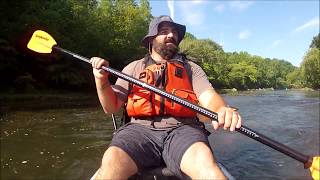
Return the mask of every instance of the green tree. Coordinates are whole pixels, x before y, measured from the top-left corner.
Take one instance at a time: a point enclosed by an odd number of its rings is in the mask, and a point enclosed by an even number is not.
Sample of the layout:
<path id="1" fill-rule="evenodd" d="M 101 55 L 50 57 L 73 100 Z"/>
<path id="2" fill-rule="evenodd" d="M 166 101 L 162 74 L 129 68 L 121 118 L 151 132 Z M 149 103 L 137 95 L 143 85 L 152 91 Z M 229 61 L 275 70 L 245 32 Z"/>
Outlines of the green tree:
<path id="1" fill-rule="evenodd" d="M 216 53 L 216 60 L 214 61 L 207 61 L 202 64 L 202 66 L 207 75 L 209 80 L 213 85 L 215 88 L 219 89 L 229 87 L 229 79 L 228 74 L 230 71 L 230 67 L 226 65 L 226 57 L 227 57 L 226 53 L 222 52 L 223 51 L 218 51 L 218 53 Z"/>
<path id="2" fill-rule="evenodd" d="M 230 64 L 231 70 L 231 71 L 228 76 L 230 77 L 230 85 L 238 89 L 247 89 L 251 87 L 253 87 L 257 80 L 256 78 L 257 76 L 257 70 L 255 66 L 248 64 L 244 61 L 236 64 Z"/>
<path id="3" fill-rule="evenodd" d="M 14 86 L 14 82 L 21 82 L 16 79 L 24 79 L 29 78 L 31 82 L 36 84 L 44 88 L 78 88 L 93 87 L 92 73 L 88 65 L 58 54 L 50 55 L 42 55 L 36 54 L 26 49 L 26 45 L 34 30 L 41 29 L 46 31 L 51 34 L 62 47 L 88 57 L 97 56 L 103 57 L 110 60 L 112 66 L 117 69 L 120 69 L 133 59 L 143 56 L 146 51 L 140 44 L 141 39 L 146 33 L 151 16 L 151 9 L 147 0 L 134 1 L 114 0 L 88 0 L 84 1 L 72 0 L 66 0 L 46 1 L 38 0 L 28 1 L 24 0 L 20 1 L 14 1 L 6 0 L 0 2 L 1 9 L 0 14 L 2 18 L 0 22 L 0 42 L 6 42 L 1 44 L 0 57 L 10 57 L 10 62 L 1 60 L 0 67 L 6 67 L 4 73 L 11 77 L 10 81 L 6 81 L 4 76 L 0 77 L 6 86 L 10 87 Z M 6 55 L 7 52 L 15 52 L 11 55 Z"/>
<path id="4" fill-rule="evenodd" d="M 195 36 L 188 32 L 186 32 L 184 38 L 185 39 L 189 39 L 196 40 L 196 37 Z"/>
<path id="5" fill-rule="evenodd" d="M 311 48 L 307 53 L 305 56 L 303 61 L 301 65 L 301 69 L 305 85 L 309 87 L 319 89 L 320 87 L 320 49 L 316 48 Z"/>
<path id="6" fill-rule="evenodd" d="M 296 68 L 294 71 L 290 72 L 287 76 L 287 81 L 289 85 L 288 87 L 291 88 L 302 88 L 303 86 L 303 78 L 300 68 Z"/>
<path id="7" fill-rule="evenodd" d="M 255 66 L 257 70 L 256 78 L 256 82 L 254 87 L 250 87 L 253 88 L 257 89 L 260 88 L 264 88 L 269 87 L 268 83 L 269 83 L 268 79 L 266 77 L 268 76 L 267 71 L 268 69 L 267 60 L 261 57 L 257 56 L 252 56 L 249 60 L 251 65 Z"/>
<path id="8" fill-rule="evenodd" d="M 213 61 L 217 60 L 219 52 L 223 51 L 222 47 L 213 41 L 209 39 L 195 39 L 193 38 L 195 37 L 190 34 L 188 36 L 190 37 L 183 40 L 180 45 L 180 51 L 195 59 L 195 61 L 201 64 L 202 63 L 209 61 Z"/>
<path id="9" fill-rule="evenodd" d="M 209 39 L 198 39 L 193 35 L 189 33 L 186 33 L 186 36 L 180 45 L 180 52 L 184 53 L 192 60 L 196 62 L 201 66 L 202 66 L 207 75 L 209 79 L 213 84 L 215 88 L 221 88 L 227 86 L 227 76 L 221 76 L 221 74 L 226 74 L 228 71 L 225 66 L 224 67 L 226 55 L 223 50 L 222 47 L 215 42 Z"/>
<path id="10" fill-rule="evenodd" d="M 320 33 L 318 33 L 318 35 L 314 37 L 313 38 L 313 39 L 309 47 L 312 48 L 316 48 L 320 49 Z"/>
<path id="11" fill-rule="evenodd" d="M 29 87 L 28 83 L 23 85 L 22 81 L 28 82 L 33 86 L 43 88 L 63 88 L 67 87 L 75 89 L 93 87 L 92 73 L 88 65 L 58 54 L 48 55 L 35 54 L 25 48 L 28 40 L 35 29 L 41 29 L 50 33 L 61 46 L 87 57 L 98 56 L 108 59 L 114 68 L 121 69 L 132 60 L 142 57 L 147 51 L 140 44 L 142 38 L 147 32 L 149 23 L 152 17 L 150 5 L 148 0 L 88 0 L 84 1 L 68 0 L 44 1 L 40 0 L 26 1 L 14 1 L 6 0 L 0 2 L 2 20 L 0 22 L 0 55 L 1 59 L 0 64 L 1 74 L 0 79 L 6 87 L 11 87 L 15 85 Z M 283 60 L 263 58 L 251 55 L 246 52 L 225 52 L 219 44 L 209 39 L 198 39 L 193 35 L 187 32 L 184 39 L 180 45 L 180 51 L 186 53 L 188 57 L 203 67 L 209 78 L 216 88 L 229 88 L 236 87 L 241 89 L 270 87 L 281 88 L 291 85 L 294 73 L 288 76 L 295 68 L 289 63 Z M 318 47 L 319 35 L 313 39 L 312 46 Z"/>

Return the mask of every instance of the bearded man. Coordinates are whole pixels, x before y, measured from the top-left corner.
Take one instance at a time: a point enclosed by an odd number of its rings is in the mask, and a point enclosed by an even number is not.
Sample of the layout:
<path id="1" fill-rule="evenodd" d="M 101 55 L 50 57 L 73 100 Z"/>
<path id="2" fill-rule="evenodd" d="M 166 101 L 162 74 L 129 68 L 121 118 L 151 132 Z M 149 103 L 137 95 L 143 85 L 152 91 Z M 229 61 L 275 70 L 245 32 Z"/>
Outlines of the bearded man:
<path id="1" fill-rule="evenodd" d="M 102 66 L 109 66 L 108 61 L 98 57 L 91 58 L 98 97 L 105 113 L 117 113 L 125 104 L 125 110 L 130 118 L 128 123 L 119 129 L 114 136 L 102 159 L 101 166 L 93 178 L 100 179 L 125 179 L 146 169 L 159 166 L 165 164 L 169 170 L 181 179 L 226 179 L 216 162 L 209 144 L 207 135 L 195 112 L 185 107 L 136 85 L 131 84 L 124 80 L 118 79 L 115 85 L 110 85 L 107 72 L 101 69 Z M 212 120 L 212 125 L 215 130 L 220 127 L 232 131 L 241 127 L 241 117 L 235 109 L 229 107 L 220 95 L 215 91 L 201 67 L 190 61 L 183 55 L 178 53 L 178 46 L 185 34 L 186 27 L 173 21 L 169 16 L 156 17 L 150 22 L 148 34 L 142 39 L 142 45 L 146 47 L 149 52 L 144 58 L 132 62 L 125 67 L 122 72 L 166 91 L 218 113 L 218 122 Z M 209 119 L 201 119 L 205 121 Z"/>

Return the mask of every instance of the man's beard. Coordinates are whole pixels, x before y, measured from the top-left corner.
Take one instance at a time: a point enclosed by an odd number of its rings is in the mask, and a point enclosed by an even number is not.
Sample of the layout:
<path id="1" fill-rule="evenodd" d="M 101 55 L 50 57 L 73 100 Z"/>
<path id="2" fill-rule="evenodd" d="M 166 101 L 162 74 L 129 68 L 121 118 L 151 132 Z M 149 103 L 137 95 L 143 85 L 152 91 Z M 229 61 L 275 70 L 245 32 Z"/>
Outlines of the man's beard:
<path id="1" fill-rule="evenodd" d="M 154 50 L 164 59 L 166 60 L 170 60 L 178 51 L 179 50 L 177 45 L 175 44 L 177 44 L 174 40 L 169 41 L 171 40 L 169 40 L 164 43 L 159 43 L 155 42 L 153 45 Z M 169 42 L 170 42 L 173 44 L 165 44 Z"/>

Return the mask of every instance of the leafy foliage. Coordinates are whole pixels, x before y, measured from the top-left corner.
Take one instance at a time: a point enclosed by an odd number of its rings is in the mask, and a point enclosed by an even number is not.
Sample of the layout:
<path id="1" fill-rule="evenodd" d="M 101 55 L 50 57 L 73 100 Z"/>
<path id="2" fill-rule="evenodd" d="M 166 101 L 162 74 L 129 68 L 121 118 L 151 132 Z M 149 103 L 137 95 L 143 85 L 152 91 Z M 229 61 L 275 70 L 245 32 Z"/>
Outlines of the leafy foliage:
<path id="1" fill-rule="evenodd" d="M 320 33 L 318 33 L 318 35 L 314 37 L 310 45 L 310 48 L 316 48 L 320 49 Z"/>
<path id="2" fill-rule="evenodd" d="M 320 89 L 320 49 L 316 48 L 311 48 L 307 53 L 305 56 L 301 66 L 302 75 L 303 75 L 304 82 L 308 87 Z"/>
<path id="3" fill-rule="evenodd" d="M 195 61 L 202 66 L 215 88 L 229 88 L 246 89 L 269 88 L 283 88 L 288 87 L 289 84 L 287 78 L 287 74 L 295 70 L 294 66 L 288 62 L 283 60 L 263 58 L 258 56 L 253 56 L 246 52 L 241 52 L 225 53 L 220 45 L 211 40 L 207 39 L 202 40 L 197 39 L 192 35 L 188 35 L 181 43 L 180 50 L 188 55 L 189 58 Z"/>
<path id="4" fill-rule="evenodd" d="M 140 45 L 141 40 L 147 32 L 149 23 L 152 17 L 150 5 L 148 0 L 63 0 L 48 1 L 36 0 L 31 1 L 25 0 L 17 1 L 5 0 L 0 2 L 2 20 L 0 22 L 0 79 L 2 83 L 1 90 L 7 90 L 11 88 L 21 90 L 47 89 L 48 88 L 78 90 L 94 90 L 94 83 L 91 68 L 86 64 L 78 62 L 60 54 L 40 55 L 26 49 L 26 45 L 34 30 L 41 29 L 50 33 L 62 47 L 88 57 L 99 56 L 108 59 L 112 67 L 120 70 L 132 60 L 143 57 L 147 50 Z M 313 38 L 310 48 L 304 59 L 300 69 L 284 60 L 264 58 L 251 55 L 246 52 L 225 52 L 219 44 L 210 39 L 198 39 L 193 35 L 187 32 L 184 39 L 180 45 L 180 51 L 186 54 L 188 58 L 202 66 L 215 88 L 235 88 L 239 89 L 300 87 L 307 86 L 319 89 L 319 34 Z"/>
<path id="5" fill-rule="evenodd" d="M 26 45 L 34 30 L 41 29 L 50 33 L 62 47 L 88 57 L 97 56 L 103 57 L 110 60 L 111 65 L 116 68 L 120 69 L 133 59 L 139 58 L 144 55 L 146 51 L 140 45 L 140 40 L 146 33 L 151 16 L 149 2 L 146 0 L 139 1 L 139 4 L 133 0 L 128 1 L 120 0 L 87 0 L 83 1 L 73 0 L 67 0 L 45 1 L 39 0 L 29 1 L 25 0 L 19 1 L 11 1 L 7 0 L 0 2 L 1 9 L 0 14 L 2 18 L 0 32 L 0 58 L 1 75 L 5 74 L 10 77 L 7 81 L 2 75 L 1 78 L 5 85 L 1 87 L 16 87 L 21 86 L 21 83 L 13 83 L 20 77 L 30 77 L 38 84 L 37 88 L 87 89 L 88 88 L 94 89 L 93 83 L 92 72 L 89 66 L 75 61 L 68 57 L 60 55 L 44 55 L 40 56 L 26 49 Z"/>
<path id="6" fill-rule="evenodd" d="M 300 68 L 296 68 L 294 71 L 290 72 L 287 76 L 288 84 L 290 85 L 287 87 L 294 88 L 302 88 L 303 86 L 303 78 Z"/>

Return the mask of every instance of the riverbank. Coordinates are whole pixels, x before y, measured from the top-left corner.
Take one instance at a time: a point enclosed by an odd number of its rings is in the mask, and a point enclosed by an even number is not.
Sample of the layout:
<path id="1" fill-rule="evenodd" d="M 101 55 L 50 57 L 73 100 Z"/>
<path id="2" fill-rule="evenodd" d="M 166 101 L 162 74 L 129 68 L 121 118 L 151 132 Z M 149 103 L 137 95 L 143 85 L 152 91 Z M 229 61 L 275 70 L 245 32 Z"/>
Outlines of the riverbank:
<path id="1" fill-rule="evenodd" d="M 276 90 L 273 88 L 265 88 L 242 90 L 238 90 L 235 88 L 231 89 L 222 89 L 216 90 L 218 93 L 228 95 L 234 96 L 243 95 L 249 95 L 260 94 L 271 93 L 275 91 L 292 92 L 308 92 L 308 95 L 310 95 L 313 97 L 320 97 L 320 91 L 319 89 L 317 90 L 310 88 L 306 88 L 288 89 Z"/>
<path id="2" fill-rule="evenodd" d="M 57 108 L 82 107 L 99 106 L 99 101 L 97 95 L 93 93 L 78 93 L 66 92 L 56 91 L 54 92 L 48 92 L 26 93 L 0 93 L 0 111 L 5 112 L 14 110 L 33 109 L 40 109 Z"/>
<path id="3" fill-rule="evenodd" d="M 58 108 L 61 107 L 75 106 L 77 107 L 84 106 L 99 105 L 99 101 L 96 92 L 83 93 L 85 92 L 76 92 L 78 93 L 67 91 L 44 91 L 42 92 L 15 93 L 11 93 L 1 92 L 0 95 L 0 108 L 6 107 L 25 108 L 31 107 L 32 108 L 45 108 L 46 106 Z M 220 94 L 233 96 L 250 95 L 268 94 L 272 93 L 276 91 L 288 92 L 306 92 L 313 97 L 320 97 L 320 90 L 315 90 L 310 88 L 292 89 L 276 90 L 271 88 L 240 90 L 234 89 L 221 89 L 215 90 Z"/>

